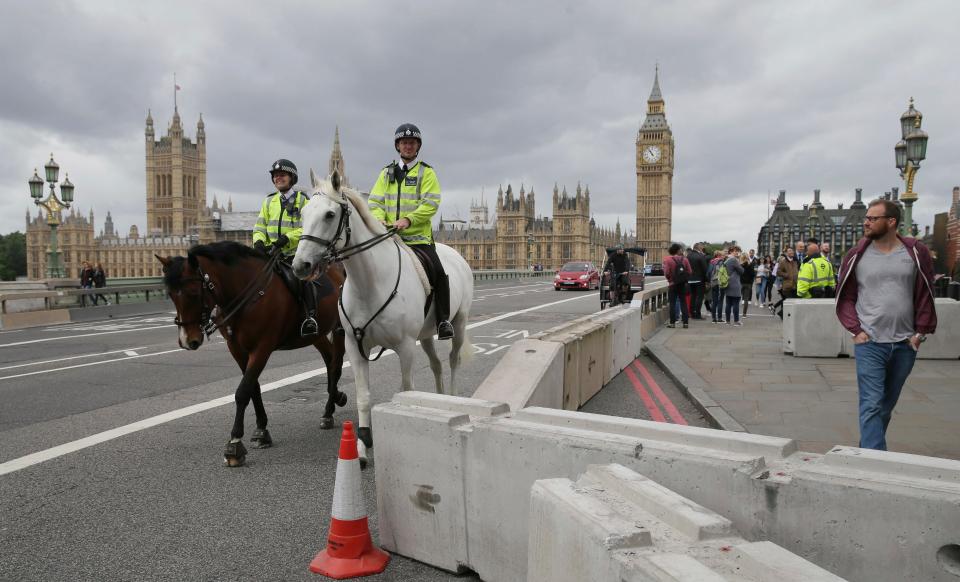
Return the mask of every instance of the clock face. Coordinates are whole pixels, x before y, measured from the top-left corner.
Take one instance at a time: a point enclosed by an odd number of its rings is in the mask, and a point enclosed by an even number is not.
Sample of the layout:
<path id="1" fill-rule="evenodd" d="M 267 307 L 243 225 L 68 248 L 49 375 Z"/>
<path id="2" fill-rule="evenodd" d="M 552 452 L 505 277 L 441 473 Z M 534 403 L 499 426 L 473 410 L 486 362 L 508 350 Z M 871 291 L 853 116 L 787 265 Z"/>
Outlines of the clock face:
<path id="1" fill-rule="evenodd" d="M 644 150 L 642 155 L 644 160 L 648 163 L 654 163 L 660 160 L 661 156 L 661 151 L 659 147 L 655 146 L 647 146 Z"/>

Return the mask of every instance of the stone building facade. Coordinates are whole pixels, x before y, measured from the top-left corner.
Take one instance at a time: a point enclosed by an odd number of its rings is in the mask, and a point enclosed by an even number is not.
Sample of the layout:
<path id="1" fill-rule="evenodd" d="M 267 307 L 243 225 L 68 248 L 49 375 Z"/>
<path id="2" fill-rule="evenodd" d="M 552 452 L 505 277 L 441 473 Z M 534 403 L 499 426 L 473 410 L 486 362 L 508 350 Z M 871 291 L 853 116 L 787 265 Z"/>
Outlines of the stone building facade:
<path id="1" fill-rule="evenodd" d="M 954 187 L 952 191 L 952 199 L 950 208 L 947 214 L 946 223 L 946 238 L 945 242 L 946 254 L 943 273 L 951 275 L 956 279 L 960 277 L 960 187 Z"/>
<path id="2" fill-rule="evenodd" d="M 855 245 L 863 236 L 863 222 L 867 208 L 862 199 L 862 189 L 856 188 L 854 201 L 847 209 L 840 203 L 837 208 L 827 208 L 820 202 L 820 190 L 814 190 L 813 203 L 803 204 L 802 209 L 791 209 L 787 203 L 785 189 L 779 192 L 774 211 L 759 233 L 757 250 L 761 257 L 769 254 L 775 258 L 787 247 L 793 247 L 797 241 L 812 237 L 831 244 L 831 261 L 838 263 L 849 248 Z"/>
<path id="3" fill-rule="evenodd" d="M 647 262 L 662 262 L 671 241 L 672 211 L 672 182 L 674 170 L 674 139 L 665 115 L 665 105 L 659 85 L 659 72 L 657 69 L 652 91 L 647 103 L 647 115 L 638 132 L 636 143 L 637 202 L 636 225 L 637 246 L 647 249 Z"/>
<path id="4" fill-rule="evenodd" d="M 464 228 L 448 228 L 444 220 L 434 234 L 435 240 L 452 247 L 464 257 L 474 270 L 495 269 L 526 269 L 535 264 L 542 264 L 545 270 L 555 270 L 570 260 L 593 261 L 600 268 L 605 258 L 605 249 L 623 241 L 619 223 L 612 229 L 597 226 L 590 214 L 590 191 L 578 184 L 575 195 L 569 195 L 565 187 L 561 190 L 555 184 L 552 199 L 552 217 L 541 217 L 536 214 L 535 194 L 532 188 L 528 194 L 523 185 L 518 193 L 514 193 L 511 185 L 498 191 L 495 220 L 491 225 L 487 221 L 489 214 L 486 204 L 472 205 L 469 226 Z"/>
<path id="5" fill-rule="evenodd" d="M 167 134 L 156 141 L 152 113 L 147 113 L 145 135 L 146 163 L 146 234 L 153 236 L 167 236 L 182 237 L 196 232 L 199 221 L 207 209 L 206 204 L 206 144 L 205 125 L 201 115 L 198 122 L 195 142 L 184 136 L 179 112 L 175 106 L 172 122 L 168 127 Z"/>

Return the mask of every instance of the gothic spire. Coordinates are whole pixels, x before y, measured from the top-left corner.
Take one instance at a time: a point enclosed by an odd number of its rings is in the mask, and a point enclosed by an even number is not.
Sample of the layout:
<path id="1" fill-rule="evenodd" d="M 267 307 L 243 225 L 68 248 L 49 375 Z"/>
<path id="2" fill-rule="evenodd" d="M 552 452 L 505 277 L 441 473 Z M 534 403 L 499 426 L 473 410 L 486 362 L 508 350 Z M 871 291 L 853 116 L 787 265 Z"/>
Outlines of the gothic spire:
<path id="1" fill-rule="evenodd" d="M 648 102 L 653 102 L 658 101 L 662 102 L 663 100 L 659 84 L 659 67 L 657 63 L 655 71 L 655 78 L 653 86 Z"/>

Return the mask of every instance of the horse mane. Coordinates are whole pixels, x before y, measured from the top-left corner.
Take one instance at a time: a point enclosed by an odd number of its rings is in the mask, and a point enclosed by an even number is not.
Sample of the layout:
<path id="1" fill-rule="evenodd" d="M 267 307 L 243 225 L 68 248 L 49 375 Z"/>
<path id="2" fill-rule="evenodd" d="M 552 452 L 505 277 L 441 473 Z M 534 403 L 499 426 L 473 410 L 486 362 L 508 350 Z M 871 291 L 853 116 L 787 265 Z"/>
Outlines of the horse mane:
<path id="1" fill-rule="evenodd" d="M 266 260 L 260 251 L 246 245 L 232 241 L 220 241 L 204 245 L 195 245 L 189 249 L 187 257 L 180 256 L 170 257 L 170 262 L 163 270 L 163 282 L 168 288 L 175 289 L 182 285 L 184 266 L 187 264 L 194 269 L 199 268 L 198 257 L 202 257 L 227 266 L 235 266 L 241 259 L 250 258 Z"/>
<path id="2" fill-rule="evenodd" d="M 370 210 L 367 202 L 358 191 L 348 188 L 341 188 L 341 193 L 351 204 L 361 218 L 365 226 L 375 235 L 384 234 L 386 230 L 379 220 L 375 218 Z"/>

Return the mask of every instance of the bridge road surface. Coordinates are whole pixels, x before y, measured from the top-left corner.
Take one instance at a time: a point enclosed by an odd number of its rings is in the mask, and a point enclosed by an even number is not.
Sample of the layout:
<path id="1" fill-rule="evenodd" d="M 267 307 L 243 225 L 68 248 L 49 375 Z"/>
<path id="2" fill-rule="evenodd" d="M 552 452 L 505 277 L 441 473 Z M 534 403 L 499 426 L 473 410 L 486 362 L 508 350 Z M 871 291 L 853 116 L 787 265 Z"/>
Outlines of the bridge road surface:
<path id="1" fill-rule="evenodd" d="M 275 448 L 249 451 L 246 468 L 224 468 L 221 455 L 234 415 L 233 395 L 240 373 L 219 336 L 193 353 L 178 348 L 171 313 L 0 333 L 0 580 L 315 580 L 306 565 L 326 545 L 341 420 L 356 418 L 352 371 L 346 367 L 341 383 L 351 402 L 336 413 L 336 430 L 317 429 L 326 393 L 321 360 L 313 349 L 276 353 L 261 378 Z M 478 284 L 471 319 L 471 337 L 478 353 L 461 373 L 459 393 L 469 395 L 515 340 L 598 309 L 597 292 L 554 292 L 551 282 L 501 281 Z M 647 400 L 657 397 L 639 369 L 645 366 L 691 424 L 704 424 L 655 366 L 641 358 L 632 377 L 623 373 L 585 407 L 587 411 L 651 418 Z M 457 576 L 395 555 L 386 572 L 369 580 L 476 580 L 475 575 Z M 387 401 L 400 382 L 396 356 L 386 356 L 370 368 L 373 403 Z M 364 472 L 365 498 L 375 539 L 377 523 L 373 471 Z M 417 388 L 434 390 L 426 357 L 419 353 L 415 378 Z M 251 406 L 246 415 L 246 445 L 255 422 Z M 634 380 L 651 390 L 645 400 Z M 440 357 L 449 349 L 444 341 Z"/>

